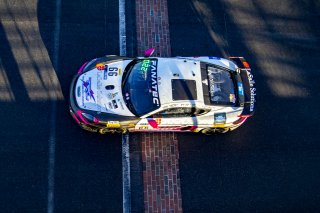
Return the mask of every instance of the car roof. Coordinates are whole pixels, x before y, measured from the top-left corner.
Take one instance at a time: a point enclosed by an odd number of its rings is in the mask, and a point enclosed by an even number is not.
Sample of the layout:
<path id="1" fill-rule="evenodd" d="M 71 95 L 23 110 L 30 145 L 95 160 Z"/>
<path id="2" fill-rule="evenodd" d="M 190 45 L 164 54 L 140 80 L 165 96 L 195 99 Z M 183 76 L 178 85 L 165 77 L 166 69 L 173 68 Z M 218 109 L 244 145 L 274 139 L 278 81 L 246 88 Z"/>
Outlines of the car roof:
<path id="1" fill-rule="evenodd" d="M 174 58 L 158 58 L 158 87 L 161 105 L 164 105 L 178 101 L 179 103 L 184 102 L 188 103 L 192 102 L 194 103 L 196 102 L 203 103 L 203 93 L 201 83 L 200 62 L 186 59 Z M 184 99 L 175 100 L 173 96 L 174 96 L 173 89 L 173 82 L 180 82 L 177 80 L 187 80 L 190 82 L 195 82 L 195 92 L 193 91 L 194 96 L 189 96 L 192 98 L 197 97 L 197 99 Z M 181 90 L 177 92 L 182 92 Z"/>
<path id="2" fill-rule="evenodd" d="M 208 64 L 212 64 L 229 69 L 229 70 L 234 71 L 238 68 L 232 61 L 225 59 L 214 57 L 177 57 L 175 58 L 158 58 L 158 87 L 161 105 L 165 105 L 172 104 L 178 102 L 184 104 L 190 104 L 195 105 L 206 106 L 210 107 L 210 105 L 206 105 L 204 100 L 203 93 L 204 93 L 202 85 L 201 68 L 201 64 L 205 63 Z"/>

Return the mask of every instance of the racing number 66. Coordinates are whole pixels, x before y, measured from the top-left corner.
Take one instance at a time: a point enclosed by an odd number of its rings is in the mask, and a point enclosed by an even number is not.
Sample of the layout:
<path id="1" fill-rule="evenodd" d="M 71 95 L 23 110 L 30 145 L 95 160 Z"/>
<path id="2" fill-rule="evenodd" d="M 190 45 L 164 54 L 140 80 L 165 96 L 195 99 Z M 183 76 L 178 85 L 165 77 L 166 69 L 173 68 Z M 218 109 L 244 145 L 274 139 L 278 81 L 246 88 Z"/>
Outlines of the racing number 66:
<path id="1" fill-rule="evenodd" d="M 108 74 L 108 76 L 117 76 L 118 74 L 118 68 L 116 67 L 110 67 L 108 71 L 109 71 Z"/>

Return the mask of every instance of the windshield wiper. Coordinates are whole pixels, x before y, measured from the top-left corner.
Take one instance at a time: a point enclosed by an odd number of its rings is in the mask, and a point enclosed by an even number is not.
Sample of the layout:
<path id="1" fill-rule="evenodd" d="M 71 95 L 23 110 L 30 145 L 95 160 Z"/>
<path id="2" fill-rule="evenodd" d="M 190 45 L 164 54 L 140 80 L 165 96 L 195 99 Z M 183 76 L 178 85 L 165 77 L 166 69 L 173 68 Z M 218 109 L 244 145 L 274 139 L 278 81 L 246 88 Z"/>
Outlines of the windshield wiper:
<path id="1" fill-rule="evenodd" d="M 129 98 L 131 95 L 130 89 L 129 85 L 126 85 L 124 89 L 123 87 L 123 93 L 124 101 L 129 110 L 135 115 L 138 116 L 136 110 L 134 108 L 130 98 L 129 99 L 127 99 L 126 93 L 130 94 L 129 95 Z"/>

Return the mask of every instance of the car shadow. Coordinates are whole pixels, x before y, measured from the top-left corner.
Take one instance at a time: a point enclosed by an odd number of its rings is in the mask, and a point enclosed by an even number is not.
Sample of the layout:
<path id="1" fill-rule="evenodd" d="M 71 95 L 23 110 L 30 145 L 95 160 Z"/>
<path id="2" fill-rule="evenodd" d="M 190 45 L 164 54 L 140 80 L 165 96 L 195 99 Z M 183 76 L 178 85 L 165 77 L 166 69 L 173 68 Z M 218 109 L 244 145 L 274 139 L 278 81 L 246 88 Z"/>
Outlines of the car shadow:
<path id="1" fill-rule="evenodd" d="M 169 10 L 172 51 L 173 55 L 215 55 L 224 57 L 231 56 L 244 56 L 251 66 L 255 78 L 257 90 L 257 106 L 255 115 L 242 126 L 233 132 L 222 135 L 206 137 L 200 135 L 180 134 L 178 138 L 180 143 L 180 168 L 184 211 L 217 211 L 222 212 L 235 211 L 289 211 L 318 210 L 317 201 L 320 197 L 317 192 L 319 174 L 319 157 L 314 150 L 319 150 L 317 139 L 319 135 L 318 124 L 319 110 L 313 109 L 320 101 L 318 93 L 319 89 L 318 82 L 314 80 L 319 78 L 320 34 L 318 24 L 320 4 L 316 1 L 283 1 L 279 4 L 274 2 L 251 1 L 244 4 L 239 1 L 186 1 L 168 2 Z M 178 11 L 171 8 L 182 8 Z"/>

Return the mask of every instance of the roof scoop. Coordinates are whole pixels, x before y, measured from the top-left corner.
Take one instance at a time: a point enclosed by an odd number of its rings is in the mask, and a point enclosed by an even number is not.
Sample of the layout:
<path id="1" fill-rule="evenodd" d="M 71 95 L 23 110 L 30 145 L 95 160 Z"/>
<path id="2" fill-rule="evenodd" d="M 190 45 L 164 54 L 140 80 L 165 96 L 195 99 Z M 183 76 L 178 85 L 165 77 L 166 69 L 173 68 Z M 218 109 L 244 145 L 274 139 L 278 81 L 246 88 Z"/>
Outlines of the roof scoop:
<path id="1" fill-rule="evenodd" d="M 144 57 L 149 57 L 153 54 L 155 49 L 153 48 L 149 48 L 151 49 L 146 50 L 144 54 Z"/>
<path id="2" fill-rule="evenodd" d="M 113 90 L 114 89 L 114 85 L 108 85 L 104 87 L 106 88 L 104 89 L 109 90 Z"/>

